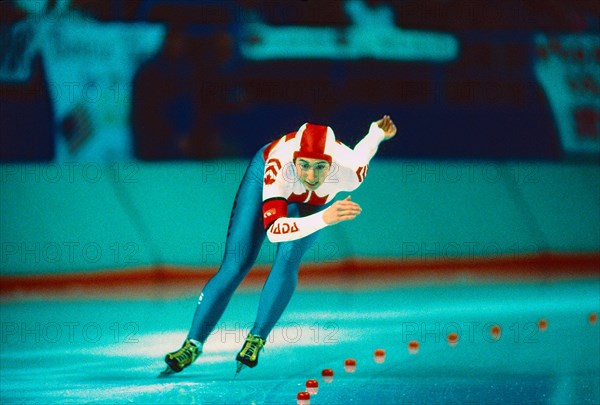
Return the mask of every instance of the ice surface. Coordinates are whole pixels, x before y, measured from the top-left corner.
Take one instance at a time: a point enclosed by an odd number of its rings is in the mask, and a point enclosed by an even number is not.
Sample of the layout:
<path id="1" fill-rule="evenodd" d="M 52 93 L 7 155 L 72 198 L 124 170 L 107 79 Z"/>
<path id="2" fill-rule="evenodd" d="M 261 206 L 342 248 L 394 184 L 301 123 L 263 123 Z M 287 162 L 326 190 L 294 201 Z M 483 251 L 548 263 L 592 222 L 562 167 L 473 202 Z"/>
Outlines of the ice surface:
<path id="1" fill-rule="evenodd" d="M 44 298 L 4 299 L 1 306 L 0 404 L 295 404 L 297 392 L 302 391 L 308 378 L 320 381 L 319 393 L 311 398 L 311 404 L 436 404 L 440 403 L 505 404 L 600 403 L 600 326 L 588 324 L 589 312 L 599 312 L 600 280 L 570 280 L 535 283 L 461 283 L 441 285 L 399 285 L 375 291 L 300 288 L 268 340 L 258 366 L 235 376 L 235 356 L 254 318 L 258 300 L 258 291 L 237 291 L 219 325 L 206 343 L 204 353 L 193 366 L 168 378 L 158 379 L 157 374 L 164 368 L 163 355 L 179 347 L 189 327 L 197 298 L 188 294 L 179 298 L 149 297 L 142 299 Z M 336 376 L 331 384 L 322 383 L 321 370 L 325 368 L 333 368 Z M 372 352 L 379 347 L 386 350 L 386 363 L 376 364 Z M 344 359 L 351 357 L 357 360 L 356 373 L 344 372 Z M 493 340 L 488 331 L 494 323 L 503 327 L 500 341 Z M 411 339 L 421 342 L 418 355 L 410 355 L 406 347 Z M 445 339 L 450 331 L 459 333 L 458 345 L 450 347 Z M 540 318 L 548 319 L 548 329 L 541 334 L 536 325 Z"/>

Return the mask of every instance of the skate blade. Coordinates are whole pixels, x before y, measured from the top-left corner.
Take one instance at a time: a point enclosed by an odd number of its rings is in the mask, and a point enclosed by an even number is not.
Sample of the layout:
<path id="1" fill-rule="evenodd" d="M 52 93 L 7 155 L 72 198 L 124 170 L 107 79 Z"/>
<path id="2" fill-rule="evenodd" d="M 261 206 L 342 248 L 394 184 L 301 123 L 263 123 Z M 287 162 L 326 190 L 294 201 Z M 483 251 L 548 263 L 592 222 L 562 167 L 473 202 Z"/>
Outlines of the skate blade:
<path id="1" fill-rule="evenodd" d="M 236 372 L 235 376 L 236 376 L 244 369 L 248 367 L 248 366 L 239 361 L 238 360 L 236 368 Z"/>
<path id="2" fill-rule="evenodd" d="M 168 366 L 166 366 L 166 367 L 163 371 L 159 373 L 158 378 L 164 378 L 169 376 L 176 373 L 175 372 L 175 371 Z"/>

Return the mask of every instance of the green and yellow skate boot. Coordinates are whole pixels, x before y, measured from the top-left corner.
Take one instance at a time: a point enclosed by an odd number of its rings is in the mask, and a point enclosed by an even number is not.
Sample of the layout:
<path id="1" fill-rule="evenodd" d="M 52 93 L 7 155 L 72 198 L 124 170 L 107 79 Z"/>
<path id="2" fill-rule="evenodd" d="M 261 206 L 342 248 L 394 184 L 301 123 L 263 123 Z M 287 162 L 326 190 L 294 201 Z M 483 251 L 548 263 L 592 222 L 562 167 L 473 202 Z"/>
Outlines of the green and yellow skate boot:
<path id="1" fill-rule="evenodd" d="M 250 333 L 246 339 L 241 351 L 238 354 L 236 358 L 237 362 L 237 374 L 246 366 L 252 368 L 256 366 L 258 362 L 259 353 L 263 348 L 266 340 L 258 336 L 255 336 Z"/>
<path id="2" fill-rule="evenodd" d="M 186 367 L 192 364 L 199 356 L 202 352 L 201 347 L 200 347 L 189 339 L 186 339 L 180 349 L 174 352 L 168 353 L 165 357 L 165 361 L 168 365 L 163 374 L 169 374 L 173 372 L 180 372 Z"/>

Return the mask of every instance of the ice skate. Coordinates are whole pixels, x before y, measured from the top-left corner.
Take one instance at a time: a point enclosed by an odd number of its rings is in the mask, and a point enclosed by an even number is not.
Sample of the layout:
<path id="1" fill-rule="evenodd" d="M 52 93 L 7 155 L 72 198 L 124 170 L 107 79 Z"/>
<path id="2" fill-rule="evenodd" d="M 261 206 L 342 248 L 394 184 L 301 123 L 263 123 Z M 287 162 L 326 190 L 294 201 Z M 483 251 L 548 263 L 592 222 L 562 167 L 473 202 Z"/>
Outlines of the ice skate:
<path id="1" fill-rule="evenodd" d="M 165 357 L 165 361 L 167 365 L 166 369 L 158 376 L 166 376 L 170 374 L 181 372 L 185 368 L 192 364 L 199 356 L 202 352 L 200 348 L 187 338 L 180 349 L 174 352 L 168 353 Z"/>
<path id="2" fill-rule="evenodd" d="M 258 357 L 260 352 L 263 348 L 266 340 L 260 337 L 249 334 L 245 341 L 241 351 L 238 354 L 236 358 L 237 362 L 237 368 L 236 375 L 245 367 L 254 368 L 258 363 Z"/>

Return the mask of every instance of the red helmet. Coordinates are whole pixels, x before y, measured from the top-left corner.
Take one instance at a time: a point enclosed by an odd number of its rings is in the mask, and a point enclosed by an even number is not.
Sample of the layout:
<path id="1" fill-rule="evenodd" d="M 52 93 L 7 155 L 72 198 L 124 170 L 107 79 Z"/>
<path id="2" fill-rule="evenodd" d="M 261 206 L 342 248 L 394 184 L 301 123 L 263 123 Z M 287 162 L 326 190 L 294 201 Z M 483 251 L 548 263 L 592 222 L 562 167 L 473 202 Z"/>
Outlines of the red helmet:
<path id="1" fill-rule="evenodd" d="M 297 131 L 296 138 L 299 139 L 299 149 L 293 153 L 293 159 L 300 157 L 325 160 L 331 164 L 332 162 L 332 148 L 335 141 L 335 136 L 333 131 L 330 127 L 308 123 L 306 123 Z"/>

